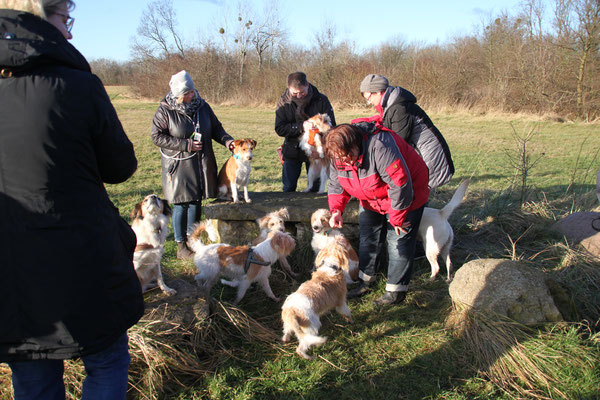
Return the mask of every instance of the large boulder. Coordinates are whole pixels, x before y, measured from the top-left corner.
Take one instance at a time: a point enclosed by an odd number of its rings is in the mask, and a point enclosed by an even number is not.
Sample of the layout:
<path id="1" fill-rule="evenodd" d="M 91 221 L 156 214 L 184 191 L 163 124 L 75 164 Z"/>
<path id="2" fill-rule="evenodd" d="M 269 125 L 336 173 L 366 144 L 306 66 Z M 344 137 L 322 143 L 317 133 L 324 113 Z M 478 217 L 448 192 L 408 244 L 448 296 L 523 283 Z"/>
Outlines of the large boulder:
<path id="1" fill-rule="evenodd" d="M 590 254 L 600 258 L 600 212 L 578 212 L 569 215 L 554 224 L 553 228 L 563 234 L 570 244 L 574 245 L 579 244 L 585 248 Z"/>
<path id="2" fill-rule="evenodd" d="M 543 272 L 515 261 L 500 259 L 480 259 L 471 261 L 465 264 L 456 272 L 453 280 L 449 287 L 450 296 L 455 303 L 467 305 L 479 311 L 489 311 L 506 316 L 525 325 L 533 325 L 546 322 L 556 322 L 564 319 L 555 304 L 546 283 L 546 278 Z"/>

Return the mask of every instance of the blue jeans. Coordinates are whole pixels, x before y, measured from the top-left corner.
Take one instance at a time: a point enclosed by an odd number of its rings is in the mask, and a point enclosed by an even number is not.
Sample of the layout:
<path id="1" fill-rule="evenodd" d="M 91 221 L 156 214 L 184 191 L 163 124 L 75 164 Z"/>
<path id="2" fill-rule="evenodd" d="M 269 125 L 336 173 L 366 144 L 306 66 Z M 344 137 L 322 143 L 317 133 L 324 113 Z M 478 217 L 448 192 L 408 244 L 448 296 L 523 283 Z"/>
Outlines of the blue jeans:
<path id="1" fill-rule="evenodd" d="M 410 222 L 411 226 L 407 233 L 396 234 L 393 226 L 389 223 L 387 215 L 383 215 L 376 212 L 365 209 L 361 206 L 359 210 L 359 228 L 360 232 L 359 259 L 360 278 L 367 283 L 374 280 L 383 245 L 387 244 L 388 256 L 388 272 L 386 290 L 393 292 L 407 291 L 412 274 L 415 248 L 419 226 L 424 207 L 408 212 L 405 220 Z"/>
<path id="2" fill-rule="evenodd" d="M 116 342 L 101 352 L 81 357 L 86 371 L 86 377 L 83 383 L 82 400 L 118 400 L 125 399 L 128 385 L 128 371 L 130 360 L 127 335 L 123 334 Z M 62 360 L 37 360 L 35 361 L 9 362 L 12 373 L 12 378 L 15 400 L 65 400 L 65 389 L 63 379 L 64 365 Z"/>
<path id="3" fill-rule="evenodd" d="M 174 238 L 176 242 L 184 242 L 186 239 L 188 234 L 192 234 L 194 226 L 199 220 L 201 208 L 201 201 L 195 202 L 173 204 L 172 218 L 172 222 L 174 234 Z"/>
<path id="4" fill-rule="evenodd" d="M 283 192 L 295 192 L 297 187 L 297 183 L 301 173 L 302 169 L 302 165 L 304 164 L 307 172 L 309 167 L 309 161 L 300 161 L 296 160 L 286 159 L 284 162 L 282 170 L 282 174 Z M 320 184 L 320 179 L 317 179 L 311 188 L 310 192 L 318 192 Z"/>

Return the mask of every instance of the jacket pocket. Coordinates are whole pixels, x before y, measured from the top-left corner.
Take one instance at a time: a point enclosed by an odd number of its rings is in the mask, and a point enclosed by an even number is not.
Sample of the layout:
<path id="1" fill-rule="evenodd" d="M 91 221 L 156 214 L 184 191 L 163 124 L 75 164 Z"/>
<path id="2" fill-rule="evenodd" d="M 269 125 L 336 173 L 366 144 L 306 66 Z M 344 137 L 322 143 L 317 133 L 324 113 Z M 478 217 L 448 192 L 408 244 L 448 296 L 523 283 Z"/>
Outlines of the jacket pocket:
<path id="1" fill-rule="evenodd" d="M 286 159 L 291 159 L 296 160 L 300 158 L 303 153 L 301 149 L 300 150 L 300 146 L 299 142 L 294 142 L 296 141 L 291 142 L 286 140 L 283 145 L 282 152 L 283 158 Z"/>

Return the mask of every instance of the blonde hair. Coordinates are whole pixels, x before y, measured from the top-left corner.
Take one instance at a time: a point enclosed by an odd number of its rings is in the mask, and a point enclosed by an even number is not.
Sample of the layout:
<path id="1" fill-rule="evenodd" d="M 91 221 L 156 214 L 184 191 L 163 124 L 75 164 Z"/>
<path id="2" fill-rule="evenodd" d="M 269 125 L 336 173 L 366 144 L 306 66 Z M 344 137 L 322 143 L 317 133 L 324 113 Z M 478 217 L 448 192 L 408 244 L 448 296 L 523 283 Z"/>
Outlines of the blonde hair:
<path id="1" fill-rule="evenodd" d="M 72 0 L 0 0 L 0 9 L 9 9 L 28 12 L 42 18 L 46 19 L 48 15 L 51 15 L 55 12 L 65 3 L 67 8 L 70 11 L 76 6 Z"/>
<path id="2" fill-rule="evenodd" d="M 0 8 L 16 10 L 28 12 L 38 16 L 45 19 L 46 15 L 44 11 L 42 0 L 0 0 Z"/>

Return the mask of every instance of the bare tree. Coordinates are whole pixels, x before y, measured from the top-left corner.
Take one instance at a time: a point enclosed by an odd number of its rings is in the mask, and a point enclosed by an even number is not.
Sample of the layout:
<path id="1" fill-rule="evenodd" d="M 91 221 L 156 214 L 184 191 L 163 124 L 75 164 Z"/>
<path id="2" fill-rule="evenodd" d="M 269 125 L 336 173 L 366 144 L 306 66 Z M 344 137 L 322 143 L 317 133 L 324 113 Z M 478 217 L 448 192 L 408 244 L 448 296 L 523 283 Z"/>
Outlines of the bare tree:
<path id="1" fill-rule="evenodd" d="M 173 5 L 173 0 L 153 0 L 143 12 L 137 31 L 139 39 L 135 39 L 132 47 L 133 53 L 142 58 L 156 58 L 157 51 L 161 56 L 166 58 L 176 53 L 180 58 L 185 58 L 185 50 L 183 42 L 177 30 L 177 22 L 176 15 Z"/>
<path id="2" fill-rule="evenodd" d="M 576 103 L 579 116 L 585 117 L 585 98 L 586 70 L 593 57 L 598 51 L 600 44 L 600 0 L 556 0 L 555 21 L 558 37 L 558 45 L 568 50 L 576 55 L 578 62 L 576 77 L 577 84 L 576 91 Z"/>
<path id="3" fill-rule="evenodd" d="M 285 36 L 285 31 L 282 27 L 282 21 L 279 13 L 278 2 L 272 1 L 265 5 L 263 16 L 254 25 L 253 34 L 251 40 L 257 55 L 258 61 L 258 70 L 261 71 L 266 56 L 269 52 L 273 53 L 278 47 Z"/>

